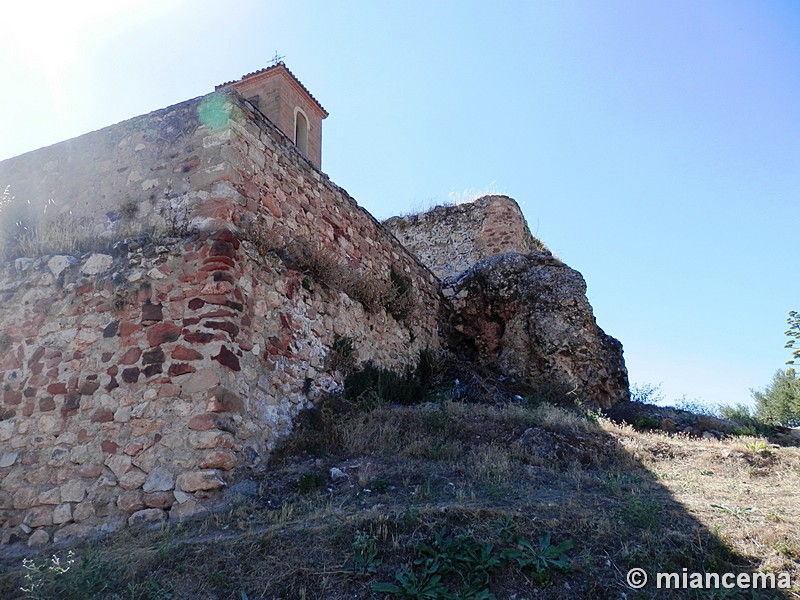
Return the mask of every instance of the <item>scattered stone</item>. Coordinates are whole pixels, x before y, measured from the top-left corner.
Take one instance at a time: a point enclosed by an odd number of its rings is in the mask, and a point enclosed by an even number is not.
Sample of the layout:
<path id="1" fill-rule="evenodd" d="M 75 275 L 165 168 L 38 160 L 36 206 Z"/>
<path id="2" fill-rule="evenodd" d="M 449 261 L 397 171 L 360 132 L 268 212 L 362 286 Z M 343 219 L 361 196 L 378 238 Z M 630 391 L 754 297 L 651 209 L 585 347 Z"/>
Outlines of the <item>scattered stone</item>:
<path id="1" fill-rule="evenodd" d="M 146 508 L 133 513 L 128 519 L 128 525 L 132 527 L 163 521 L 167 519 L 167 513 L 163 510 L 159 508 Z"/>
<path id="2" fill-rule="evenodd" d="M 27 544 L 29 547 L 36 548 L 44 546 L 50 541 L 50 537 L 46 530 L 42 529 L 38 529 L 33 532 L 28 540 Z"/>
<path id="3" fill-rule="evenodd" d="M 336 481 L 341 481 L 350 477 L 343 471 L 337 467 L 332 467 L 329 472 L 331 480 Z"/>
<path id="4" fill-rule="evenodd" d="M 113 257 L 106 254 L 97 254 L 95 253 L 90 256 L 81 268 L 80 270 L 83 275 L 90 276 L 104 273 L 110 269 L 113 262 Z"/>
<path id="5" fill-rule="evenodd" d="M 48 260 L 47 265 L 52 274 L 57 277 L 65 270 L 79 263 L 78 259 L 74 257 L 65 255 L 56 255 Z"/>

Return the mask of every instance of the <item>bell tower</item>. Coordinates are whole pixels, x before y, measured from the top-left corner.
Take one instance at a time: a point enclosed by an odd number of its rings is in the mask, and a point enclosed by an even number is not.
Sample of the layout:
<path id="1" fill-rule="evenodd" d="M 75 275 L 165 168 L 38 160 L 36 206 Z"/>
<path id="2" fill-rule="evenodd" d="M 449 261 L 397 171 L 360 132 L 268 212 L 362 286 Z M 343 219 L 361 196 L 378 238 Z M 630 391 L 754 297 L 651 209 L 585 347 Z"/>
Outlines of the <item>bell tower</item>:
<path id="1" fill-rule="evenodd" d="M 329 116 L 327 112 L 286 66 L 281 60 L 270 67 L 245 75 L 241 79 L 216 86 L 214 90 L 221 91 L 234 89 L 253 105 L 288 137 L 315 168 L 321 169 L 322 120 Z"/>

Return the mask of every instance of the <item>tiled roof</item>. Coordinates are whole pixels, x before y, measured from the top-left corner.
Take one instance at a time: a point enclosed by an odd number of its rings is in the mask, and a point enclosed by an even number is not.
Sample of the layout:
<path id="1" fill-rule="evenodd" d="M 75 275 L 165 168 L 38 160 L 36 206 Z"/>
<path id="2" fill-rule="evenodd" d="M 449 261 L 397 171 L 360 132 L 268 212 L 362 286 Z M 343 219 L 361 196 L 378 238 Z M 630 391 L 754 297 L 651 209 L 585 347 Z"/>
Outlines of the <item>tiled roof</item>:
<path id="1" fill-rule="evenodd" d="M 298 85 L 319 108 L 320 108 L 327 118 L 328 113 L 311 93 L 288 68 L 283 61 L 282 61 L 270 66 L 247 74 L 243 76 L 238 80 L 229 81 L 215 86 L 215 91 L 225 87 L 229 87 L 237 83 L 239 83 L 251 77 L 264 74 L 281 68 L 286 71 Z"/>

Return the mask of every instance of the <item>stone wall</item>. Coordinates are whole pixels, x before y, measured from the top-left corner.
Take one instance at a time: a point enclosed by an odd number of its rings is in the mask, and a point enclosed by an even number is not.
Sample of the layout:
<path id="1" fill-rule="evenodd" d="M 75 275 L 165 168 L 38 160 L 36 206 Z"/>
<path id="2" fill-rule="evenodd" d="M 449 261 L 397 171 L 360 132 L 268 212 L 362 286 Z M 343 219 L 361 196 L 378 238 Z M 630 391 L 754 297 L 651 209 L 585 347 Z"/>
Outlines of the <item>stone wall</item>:
<path id="1" fill-rule="evenodd" d="M 76 255 L 53 253 L 40 257 L 20 257 L 1 266 L 0 289 L 4 309 L 0 314 L 0 541 L 40 544 L 132 524 L 191 515 L 219 498 L 222 489 L 251 470 L 262 468 L 272 447 L 290 431 L 296 414 L 343 381 L 329 357 L 339 335 L 351 338 L 357 359 L 397 370 L 415 362 L 422 349 L 438 345 L 439 284 L 435 277 L 353 199 L 312 167 L 274 126 L 235 95 L 213 94 L 0 164 L 0 184 L 10 182 L 15 196 L 46 204 L 49 195 L 59 192 L 56 207 L 73 197 L 81 227 L 116 242 L 112 248 Z M 393 271 L 410 279 L 417 309 L 401 320 L 381 306 L 366 306 L 283 258 L 297 244 L 346 268 L 367 287 L 388 283 Z M 122 217 L 126 203 L 136 204 L 135 218 Z M 156 227 L 150 236 L 125 237 L 130 230 L 145 231 Z"/>
<path id="2" fill-rule="evenodd" d="M 471 202 L 452 206 L 439 206 L 425 213 L 389 219 L 383 222 L 401 242 L 427 265 L 443 280 L 461 273 L 484 258 L 510 252 L 527 253 L 545 248 L 540 241 L 532 236 L 520 208 L 514 200 L 506 196 L 491 195 L 482 197 Z"/>

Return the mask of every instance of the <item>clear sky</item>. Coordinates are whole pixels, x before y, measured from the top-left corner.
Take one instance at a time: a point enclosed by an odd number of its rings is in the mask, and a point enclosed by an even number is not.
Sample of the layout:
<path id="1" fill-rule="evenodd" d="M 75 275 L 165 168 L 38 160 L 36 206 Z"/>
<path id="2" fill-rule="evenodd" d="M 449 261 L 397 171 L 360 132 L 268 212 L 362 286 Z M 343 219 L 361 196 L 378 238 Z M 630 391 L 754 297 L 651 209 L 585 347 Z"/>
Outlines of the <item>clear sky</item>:
<path id="1" fill-rule="evenodd" d="M 213 86 L 266 66 L 276 51 L 331 115 L 324 123 L 323 171 L 381 219 L 482 190 L 508 194 L 520 203 L 532 230 L 564 261 L 584 274 L 599 326 L 622 342 L 632 382 L 660 384 L 669 400 L 685 396 L 711 403 L 750 402 L 750 388 L 762 388 L 789 357 L 784 335 L 788 310 L 800 310 L 797 237 L 800 196 L 800 4 L 794 0 L 603 0 L 502 1 L 116 0 L 12 0 L 3 6 L 0 39 L 0 160 L 212 91 Z"/>

